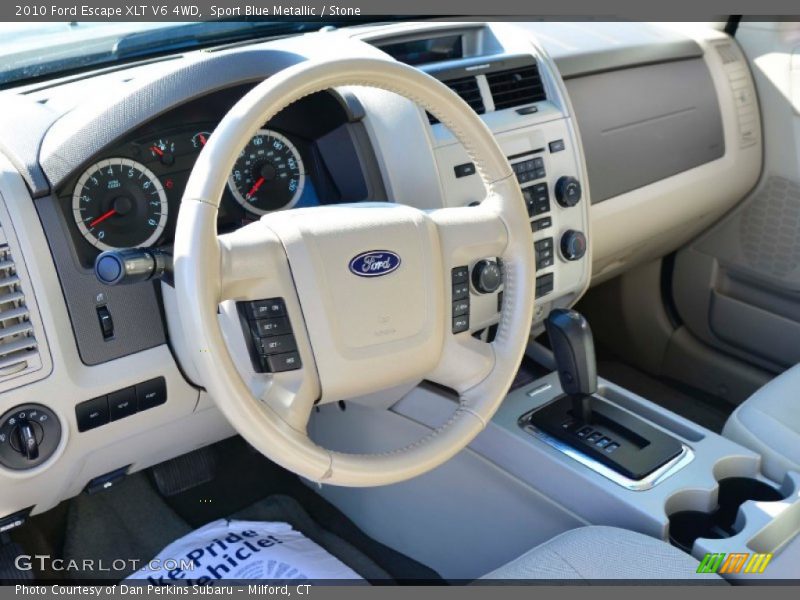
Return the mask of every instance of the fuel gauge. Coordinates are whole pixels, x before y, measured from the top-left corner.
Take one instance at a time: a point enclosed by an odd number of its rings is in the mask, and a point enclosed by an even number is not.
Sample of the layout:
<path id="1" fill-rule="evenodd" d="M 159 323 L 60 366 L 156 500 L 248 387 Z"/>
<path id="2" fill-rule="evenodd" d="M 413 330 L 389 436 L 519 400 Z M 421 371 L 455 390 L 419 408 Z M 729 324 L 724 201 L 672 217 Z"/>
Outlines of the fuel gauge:
<path id="1" fill-rule="evenodd" d="M 152 157 L 158 160 L 163 164 L 168 166 L 173 164 L 175 161 L 175 143 L 169 139 L 161 138 L 154 142 L 149 146 L 149 150 Z"/>

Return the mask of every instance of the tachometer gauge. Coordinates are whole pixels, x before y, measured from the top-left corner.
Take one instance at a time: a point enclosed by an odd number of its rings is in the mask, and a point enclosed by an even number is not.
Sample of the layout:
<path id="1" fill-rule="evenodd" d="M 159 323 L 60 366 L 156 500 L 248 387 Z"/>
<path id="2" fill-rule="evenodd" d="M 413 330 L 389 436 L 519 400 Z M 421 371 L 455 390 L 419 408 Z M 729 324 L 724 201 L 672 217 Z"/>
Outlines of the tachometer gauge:
<path id="1" fill-rule="evenodd" d="M 82 235 L 94 246 L 103 250 L 118 248 L 139 247 L 152 245 L 159 239 L 167 223 L 168 203 L 164 189 L 155 174 L 137 161 L 121 158 L 111 158 L 92 165 L 81 175 L 74 189 L 72 207 L 75 221 Z"/>
<path id="2" fill-rule="evenodd" d="M 289 208 L 296 204 L 302 194 L 305 181 L 303 162 L 297 149 L 285 136 L 272 130 L 260 129 L 240 154 L 229 177 L 229 187 L 235 198 L 244 208 L 253 213 L 261 215 L 278 209 Z"/>

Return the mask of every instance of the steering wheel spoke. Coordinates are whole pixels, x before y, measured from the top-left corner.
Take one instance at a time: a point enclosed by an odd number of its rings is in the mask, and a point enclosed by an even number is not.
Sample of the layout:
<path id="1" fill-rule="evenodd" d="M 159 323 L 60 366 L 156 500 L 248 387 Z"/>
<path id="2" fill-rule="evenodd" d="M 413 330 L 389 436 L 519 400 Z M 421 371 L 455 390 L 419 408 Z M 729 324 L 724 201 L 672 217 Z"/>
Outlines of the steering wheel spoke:
<path id="1" fill-rule="evenodd" d="M 220 252 L 220 301 L 218 319 L 223 336 L 240 375 L 252 394 L 294 429 L 304 433 L 311 410 L 321 394 L 313 353 L 307 335 L 305 323 L 283 246 L 275 234 L 260 222 L 255 222 L 232 233 L 218 237 Z"/>
<path id="2" fill-rule="evenodd" d="M 495 362 L 494 352 L 490 345 L 475 338 L 472 334 L 483 327 L 484 318 L 476 313 L 475 302 L 479 295 L 471 275 L 480 261 L 494 261 L 505 253 L 508 241 L 508 232 L 493 203 L 489 201 L 478 206 L 441 209 L 429 213 L 438 230 L 443 267 L 446 311 L 448 318 L 442 354 L 438 365 L 427 378 L 435 382 L 460 392 L 475 385 L 484 379 L 493 369 Z M 489 299 L 496 306 L 497 300 Z M 501 283 L 498 277 L 498 290 Z M 503 273 L 498 265 L 498 272 Z"/>

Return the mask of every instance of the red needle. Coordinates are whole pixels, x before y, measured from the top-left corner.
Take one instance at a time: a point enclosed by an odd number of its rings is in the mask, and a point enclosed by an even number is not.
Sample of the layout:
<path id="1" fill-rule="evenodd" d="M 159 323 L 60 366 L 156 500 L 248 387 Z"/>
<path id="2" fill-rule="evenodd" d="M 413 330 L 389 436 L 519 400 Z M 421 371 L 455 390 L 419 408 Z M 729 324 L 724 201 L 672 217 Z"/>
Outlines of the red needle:
<path id="1" fill-rule="evenodd" d="M 89 225 L 90 227 L 94 227 L 117 213 L 116 209 L 111 209 L 102 215 L 93 220 Z"/>
<path id="2" fill-rule="evenodd" d="M 255 183 L 250 190 L 247 195 L 247 199 L 251 197 L 258 191 L 261 186 L 265 181 L 265 179 L 262 175 Z"/>
<path id="3" fill-rule="evenodd" d="M 206 138 L 204 135 L 200 134 L 199 137 L 199 139 L 202 145 L 204 146 L 206 143 Z"/>
<path id="4" fill-rule="evenodd" d="M 158 155 L 163 157 L 164 153 L 160 148 L 156 146 L 152 146 L 150 149 Z"/>

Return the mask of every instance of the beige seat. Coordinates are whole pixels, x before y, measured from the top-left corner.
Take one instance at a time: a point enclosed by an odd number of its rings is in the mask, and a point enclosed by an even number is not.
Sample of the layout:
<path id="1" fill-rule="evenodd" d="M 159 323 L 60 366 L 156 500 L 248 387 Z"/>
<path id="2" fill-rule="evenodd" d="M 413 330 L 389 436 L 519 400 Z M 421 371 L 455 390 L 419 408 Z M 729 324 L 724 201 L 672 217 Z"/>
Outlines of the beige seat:
<path id="1" fill-rule="evenodd" d="M 723 435 L 761 454 L 763 459 L 762 468 L 765 475 L 780 482 L 788 470 L 800 471 L 800 365 L 797 365 L 774 379 L 757 391 L 730 416 L 723 430 Z"/>
<path id="2" fill-rule="evenodd" d="M 516 559 L 484 576 L 481 580 L 582 580 L 588 583 L 603 580 L 677 580 L 694 581 L 700 579 L 709 579 L 720 584 L 725 581 L 716 575 L 696 573 L 699 564 L 697 560 L 665 542 L 631 531 L 607 526 L 590 526 L 570 530 L 538 546 Z"/>

